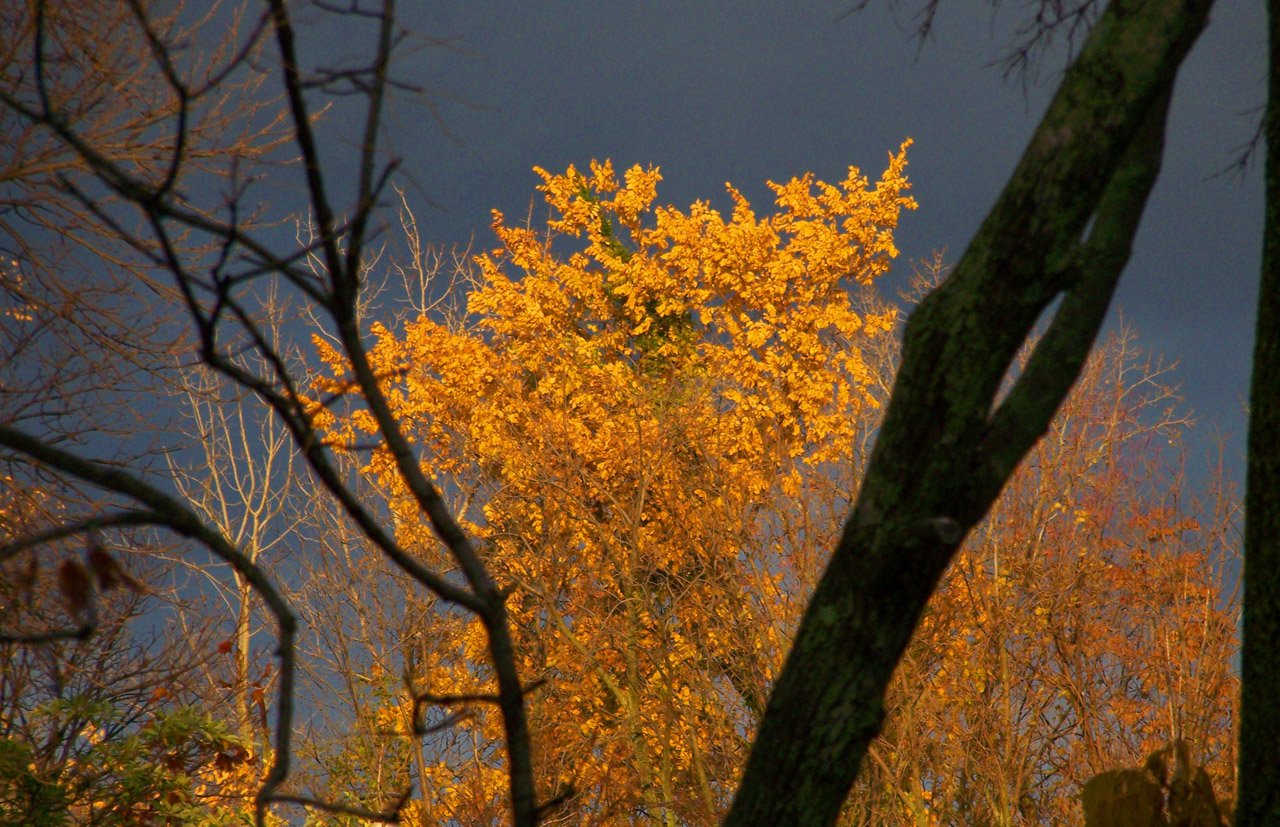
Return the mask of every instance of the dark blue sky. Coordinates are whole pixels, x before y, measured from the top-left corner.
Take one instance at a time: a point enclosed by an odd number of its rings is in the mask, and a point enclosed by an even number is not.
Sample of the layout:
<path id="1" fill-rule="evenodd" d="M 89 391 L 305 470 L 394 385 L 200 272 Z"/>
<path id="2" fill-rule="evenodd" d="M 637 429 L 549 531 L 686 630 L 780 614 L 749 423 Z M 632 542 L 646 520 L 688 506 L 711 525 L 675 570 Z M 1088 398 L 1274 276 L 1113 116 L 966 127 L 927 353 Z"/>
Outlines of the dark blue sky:
<path id="1" fill-rule="evenodd" d="M 449 47 L 424 48 L 400 63 L 402 76 L 433 90 L 448 137 L 421 106 L 399 100 L 388 113 L 390 150 L 403 157 L 425 241 L 492 246 L 489 211 L 524 216 L 537 183 L 532 165 L 555 170 L 607 156 L 618 166 L 655 163 L 664 173 L 657 200 L 683 207 L 698 198 L 726 204 L 723 183 L 730 180 L 760 206 L 769 203 L 764 183 L 807 172 L 838 181 L 852 164 L 876 178 L 904 137 L 914 138 L 908 170 L 921 209 L 904 217 L 898 233 L 900 279 L 936 248 L 957 259 L 1017 161 L 1055 85 L 1061 61 L 1047 63 L 1039 83 L 1027 89 L 987 65 L 1004 55 L 1020 4 L 1010 4 L 995 18 L 972 3 L 943 3 L 933 39 L 920 47 L 905 27 L 916 4 L 904 3 L 896 21 L 886 1 L 836 22 L 850 1 L 825 3 L 557 2 L 523 3 L 474 1 L 403 7 L 404 22 L 418 37 L 453 38 Z M 1217 427 L 1227 434 L 1231 476 L 1242 481 L 1247 387 L 1260 253 L 1262 194 L 1260 155 L 1244 176 L 1216 176 L 1251 136 L 1264 101 L 1265 35 L 1262 0 L 1219 0 L 1210 26 L 1181 71 L 1173 104 L 1165 163 L 1114 306 L 1138 329 L 1140 344 L 1177 362 L 1185 398 L 1201 422 L 1189 441 L 1191 467 L 1201 468 Z M 335 50 L 368 41 L 354 36 L 329 41 Z"/>

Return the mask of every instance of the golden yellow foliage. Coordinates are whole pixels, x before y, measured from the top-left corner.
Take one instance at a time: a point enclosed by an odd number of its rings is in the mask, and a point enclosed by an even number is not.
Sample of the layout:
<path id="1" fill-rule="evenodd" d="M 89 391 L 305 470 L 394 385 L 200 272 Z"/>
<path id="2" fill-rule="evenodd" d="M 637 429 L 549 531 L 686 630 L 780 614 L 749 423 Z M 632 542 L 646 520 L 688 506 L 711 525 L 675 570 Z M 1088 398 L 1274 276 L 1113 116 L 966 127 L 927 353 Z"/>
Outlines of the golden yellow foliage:
<path id="1" fill-rule="evenodd" d="M 804 177 L 772 187 L 778 209 L 761 217 L 731 185 L 728 216 L 700 201 L 687 209 L 654 206 L 659 171 L 632 166 L 619 179 L 608 161 L 556 175 L 537 169 L 552 217 L 547 234 L 509 224 L 495 212 L 493 228 L 502 246 L 478 257 L 465 320 L 418 318 L 397 331 L 374 325 L 373 367 L 386 379 L 392 407 L 439 485 L 456 496 L 463 525 L 477 537 L 498 579 L 515 587 L 508 604 L 520 639 L 523 675 L 546 681 L 529 700 L 546 794 L 565 781 L 593 794 L 578 806 L 602 824 L 644 811 L 661 820 L 714 817 L 721 807 L 804 595 L 795 593 L 812 577 L 853 488 L 853 444 L 865 434 L 879 404 L 885 368 L 876 362 L 896 320 L 896 309 L 868 302 L 865 290 L 897 254 L 892 235 L 901 210 L 916 207 L 906 192 L 905 144 L 876 184 L 853 168 L 838 186 Z M 487 680 L 482 629 L 449 619 L 434 631 L 440 651 L 455 652 L 432 667 L 431 693 L 481 692 Z M 384 452 L 374 452 L 365 469 L 390 503 L 401 542 L 437 564 L 442 556 Z M 351 444 L 374 429 L 359 413 L 330 423 L 336 444 Z M 483 711 L 464 723 L 479 739 L 472 756 L 501 741 L 495 723 Z M 324 395 L 344 390 L 341 358 L 317 342 L 333 374 L 317 388 Z M 436 778 L 456 813 L 460 776 Z"/>

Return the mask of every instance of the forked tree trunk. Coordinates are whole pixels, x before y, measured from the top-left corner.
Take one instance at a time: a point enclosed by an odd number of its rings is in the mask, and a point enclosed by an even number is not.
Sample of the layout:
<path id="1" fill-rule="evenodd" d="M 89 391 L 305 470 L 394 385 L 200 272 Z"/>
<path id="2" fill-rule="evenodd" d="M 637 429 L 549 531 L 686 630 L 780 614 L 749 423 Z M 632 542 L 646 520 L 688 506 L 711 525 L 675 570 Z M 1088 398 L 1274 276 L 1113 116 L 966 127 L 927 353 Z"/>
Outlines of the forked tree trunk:
<path id="1" fill-rule="evenodd" d="M 726 826 L 833 825 L 870 743 L 881 728 L 884 693 L 926 603 L 966 532 L 982 518 L 1021 459 L 1043 432 L 1077 376 L 1106 312 L 1159 164 L 1168 100 L 1177 69 L 1206 22 L 1211 0 L 1114 0 L 1101 16 L 1069 70 L 1011 179 L 948 281 L 920 304 L 906 326 L 901 367 L 864 482 L 836 549 L 803 617 L 796 640 L 775 685 Z M 1013 389 L 996 405 L 1001 382 L 1042 310 L 1059 295 L 1064 300 Z"/>

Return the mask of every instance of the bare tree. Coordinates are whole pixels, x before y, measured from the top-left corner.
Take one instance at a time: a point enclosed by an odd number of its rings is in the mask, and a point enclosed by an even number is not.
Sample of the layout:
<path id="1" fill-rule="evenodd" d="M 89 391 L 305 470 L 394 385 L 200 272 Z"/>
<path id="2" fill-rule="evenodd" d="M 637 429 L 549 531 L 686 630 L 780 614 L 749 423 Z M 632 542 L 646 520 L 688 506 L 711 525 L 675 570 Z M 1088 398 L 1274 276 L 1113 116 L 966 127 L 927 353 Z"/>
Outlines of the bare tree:
<path id="1" fill-rule="evenodd" d="M 172 286 L 96 214 L 120 199 L 94 186 L 91 168 L 72 146 L 53 139 L 17 111 L 6 107 L 0 116 L 0 311 L 7 320 L 0 328 L 0 376 L 5 420 L 33 431 L 52 428 L 65 440 L 85 431 L 136 434 L 137 418 L 130 403 L 156 393 L 175 354 L 189 347 Z M 152 47 L 146 29 L 137 25 L 137 13 L 127 3 L 77 4 L 8 2 L 0 32 L 0 87 L 6 95 L 57 111 L 83 143 L 122 168 L 162 181 L 167 174 L 170 122 L 183 116 L 183 157 L 192 171 L 210 172 L 224 158 L 262 159 L 278 149 L 284 136 L 270 118 L 273 96 L 262 94 L 263 73 L 246 71 L 233 78 L 221 77 L 216 70 L 240 64 L 257 41 L 226 3 L 201 4 L 199 11 L 176 3 L 150 22 L 151 31 L 182 43 L 198 38 L 204 46 L 198 53 L 185 49 L 185 60 L 212 84 L 199 111 L 184 113 L 159 74 L 148 70 L 146 58 Z M 43 42 L 38 62 L 31 51 Z"/>
<path id="2" fill-rule="evenodd" d="M 401 40 L 391 0 L 372 10 L 358 4 L 339 11 L 318 3 L 318 14 L 341 14 L 350 25 L 369 24 L 375 46 L 370 61 L 357 67 L 307 66 L 300 56 L 297 31 L 285 0 L 268 1 L 232 49 L 212 57 L 185 46 L 176 18 L 158 18 L 142 0 L 122 4 L 122 24 L 148 47 L 136 71 L 156 79 L 161 117 L 118 144 L 89 128 L 74 108 L 79 97 L 61 86 L 58 66 L 70 67 L 65 77 L 75 79 L 84 55 L 59 39 L 64 21 L 74 19 L 78 5 L 36 1 L 22 14 L 14 51 L 28 54 L 0 93 L 7 114 L 71 159 L 73 171 L 53 177 L 58 192 L 83 206 L 102 233 L 124 239 L 147 271 L 167 274 L 167 285 L 157 289 L 177 296 L 201 362 L 265 404 L 288 433 L 314 478 L 370 543 L 423 588 L 479 619 L 488 634 L 495 689 L 476 700 L 496 704 L 504 721 L 513 823 L 532 826 L 538 820 L 521 677 L 515 671 L 503 593 L 425 473 L 388 407 L 381 381 L 366 352 L 359 316 L 375 213 L 396 164 L 380 153 L 381 119 L 389 92 L 407 87 L 390 74 L 391 56 Z M 61 448 L 52 440 L 8 424 L 0 425 L 0 444 L 27 462 L 103 492 L 91 514 L 55 530 L 60 536 L 92 526 L 127 524 L 160 527 L 205 547 L 258 595 L 275 626 L 280 661 L 271 767 L 255 802 L 260 825 L 275 801 L 325 806 L 284 790 L 291 766 L 295 684 L 297 616 L 276 579 L 195 504 L 152 475 Z M 206 160 L 197 150 L 195 125 L 220 111 L 228 84 L 245 84 L 265 35 L 274 49 L 289 127 L 306 191 L 305 205 L 315 228 L 314 242 L 300 248 L 277 248 L 269 231 L 253 223 L 254 158 L 239 154 Z M 453 571 L 432 570 L 406 551 L 349 484 L 316 423 L 329 407 L 357 400 L 375 422 L 409 490 L 453 557 Z M 278 290 L 308 304 L 310 313 L 344 352 L 357 389 L 348 399 L 309 400 L 305 377 L 292 370 L 287 351 L 267 333 L 261 289 Z M 364 117 L 356 157 L 357 181 L 349 208 L 336 206 L 315 124 L 323 97 L 353 95 L 364 101 Z M 405 796 L 393 796 L 381 813 L 329 804 L 336 811 L 393 821 Z M 128 154 L 142 140 L 147 152 Z M 247 128 L 270 129 L 250 118 Z"/>
<path id="3" fill-rule="evenodd" d="M 195 511 L 237 546 L 254 565 L 270 569 L 272 560 L 282 556 L 304 517 L 298 495 L 304 487 L 297 478 L 289 435 L 236 386 L 230 386 L 210 371 L 197 368 L 181 377 L 184 387 L 178 394 L 187 422 L 201 445 L 186 463 L 168 456 L 174 486 Z M 231 634 L 221 645 L 233 659 L 229 681 L 218 668 L 207 671 L 211 691 L 219 681 L 228 682 L 235 723 L 241 742 L 261 753 L 254 742 L 259 733 L 250 710 L 263 689 L 250 680 L 255 626 L 253 589 L 247 579 L 233 568 L 228 579 L 198 564 L 189 566 L 192 576 L 214 587 L 207 599 L 192 606 L 189 614 L 231 614 Z M 190 620 L 197 629 L 205 623 L 202 616 Z M 180 556 L 175 565 L 185 562 Z"/>

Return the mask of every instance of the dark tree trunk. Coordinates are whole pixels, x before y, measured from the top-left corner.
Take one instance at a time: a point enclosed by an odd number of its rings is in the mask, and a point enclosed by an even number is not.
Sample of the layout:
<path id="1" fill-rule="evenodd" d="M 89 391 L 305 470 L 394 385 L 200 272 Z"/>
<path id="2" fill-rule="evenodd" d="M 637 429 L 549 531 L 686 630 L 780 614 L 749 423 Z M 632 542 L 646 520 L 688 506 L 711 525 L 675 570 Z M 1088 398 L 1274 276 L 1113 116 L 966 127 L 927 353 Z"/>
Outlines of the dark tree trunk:
<path id="1" fill-rule="evenodd" d="M 1070 69 L 1012 178 L 948 281 L 922 302 L 907 323 L 900 371 L 859 497 L 805 615 L 768 704 L 726 826 L 833 825 L 882 718 L 884 693 L 926 603 L 968 529 L 982 518 L 1020 460 L 1041 435 L 1078 374 L 1100 326 L 1159 165 L 1168 100 L 1177 69 L 1206 22 L 1211 0 L 1114 0 L 1100 18 Z M 1059 295 L 1063 302 L 1015 385 L 997 404 L 1002 381 L 1040 313 Z"/>
<path id="2" fill-rule="evenodd" d="M 1269 0 L 1270 63 L 1268 101 L 1265 124 L 1266 158 L 1266 208 L 1261 278 L 1251 390 L 1246 501 L 1242 673 L 1238 795 L 1234 823 L 1242 826 L 1280 825 L 1280 63 L 1280 0 Z"/>

